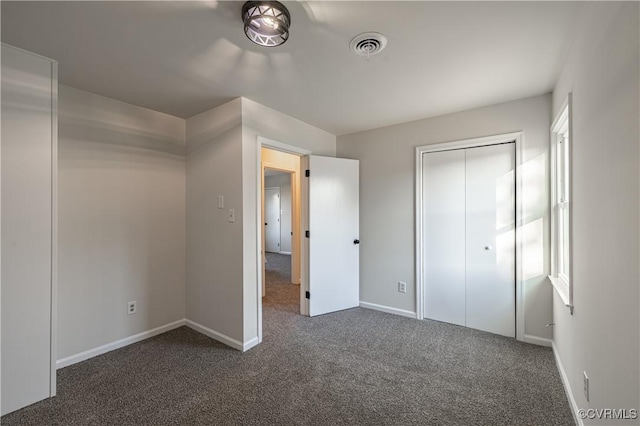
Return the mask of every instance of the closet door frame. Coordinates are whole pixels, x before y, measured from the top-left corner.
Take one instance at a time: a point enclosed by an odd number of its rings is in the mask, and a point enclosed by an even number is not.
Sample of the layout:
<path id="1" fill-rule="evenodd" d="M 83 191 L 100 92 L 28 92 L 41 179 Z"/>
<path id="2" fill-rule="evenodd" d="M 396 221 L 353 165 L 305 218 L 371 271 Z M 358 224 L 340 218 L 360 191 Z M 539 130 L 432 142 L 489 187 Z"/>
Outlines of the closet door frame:
<path id="1" fill-rule="evenodd" d="M 415 175 L 416 201 L 416 239 L 415 259 L 416 271 L 416 313 L 418 319 L 424 319 L 425 272 L 423 261 L 425 243 L 424 239 L 423 194 L 423 155 L 426 153 L 478 147 L 515 142 L 515 269 L 516 303 L 516 340 L 525 341 L 524 325 L 525 321 L 524 306 L 522 255 L 521 225 L 523 217 L 523 205 L 522 200 L 524 199 L 521 168 L 523 131 L 490 136 L 425 145 L 416 147 L 416 171 Z"/>

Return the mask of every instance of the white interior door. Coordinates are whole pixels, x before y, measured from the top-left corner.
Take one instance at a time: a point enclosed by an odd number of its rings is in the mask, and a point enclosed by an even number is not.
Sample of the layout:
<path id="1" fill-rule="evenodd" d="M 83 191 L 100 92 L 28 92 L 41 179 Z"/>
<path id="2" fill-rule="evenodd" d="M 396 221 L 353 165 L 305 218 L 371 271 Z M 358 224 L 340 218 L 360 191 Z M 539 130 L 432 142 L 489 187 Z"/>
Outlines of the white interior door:
<path id="1" fill-rule="evenodd" d="M 465 326 L 465 150 L 454 150 L 423 154 L 423 166 L 424 240 L 424 266 L 425 276 L 424 313 L 426 318 Z"/>
<path id="2" fill-rule="evenodd" d="M 515 336 L 515 143 L 428 153 L 423 154 L 423 169 L 424 291 L 425 318 L 452 323 L 511 337 Z"/>
<path id="3" fill-rule="evenodd" d="M 355 160 L 314 156 L 309 156 L 309 230 L 309 315 L 314 316 L 359 306 L 359 162 Z"/>
<path id="4" fill-rule="evenodd" d="M 280 227 L 280 188 L 265 188 L 265 251 L 279 253 L 280 251 L 280 240 L 281 234 Z"/>
<path id="5" fill-rule="evenodd" d="M 515 144 L 511 143 L 466 149 L 466 326 L 510 337 L 515 337 L 515 174 Z"/>

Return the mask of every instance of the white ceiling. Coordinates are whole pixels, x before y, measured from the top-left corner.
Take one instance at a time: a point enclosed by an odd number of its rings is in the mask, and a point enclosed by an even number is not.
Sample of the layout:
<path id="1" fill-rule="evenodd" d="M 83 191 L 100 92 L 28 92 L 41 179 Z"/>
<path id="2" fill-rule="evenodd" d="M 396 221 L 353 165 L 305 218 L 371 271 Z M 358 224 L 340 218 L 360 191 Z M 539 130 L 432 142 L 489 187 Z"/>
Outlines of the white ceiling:
<path id="1" fill-rule="evenodd" d="M 338 135 L 551 92 L 569 45 L 581 4 L 573 2 L 420 2 L 338 1 L 286 2 L 292 17 L 290 41 L 275 49 L 256 46 L 245 37 L 240 15 L 243 2 L 54 2 L 2 2 L 2 41 L 58 60 L 60 83 L 185 118 L 212 108 L 238 96 L 244 96 Z M 350 38 L 364 31 L 380 31 L 388 37 L 387 49 L 368 60 L 350 53 Z"/>

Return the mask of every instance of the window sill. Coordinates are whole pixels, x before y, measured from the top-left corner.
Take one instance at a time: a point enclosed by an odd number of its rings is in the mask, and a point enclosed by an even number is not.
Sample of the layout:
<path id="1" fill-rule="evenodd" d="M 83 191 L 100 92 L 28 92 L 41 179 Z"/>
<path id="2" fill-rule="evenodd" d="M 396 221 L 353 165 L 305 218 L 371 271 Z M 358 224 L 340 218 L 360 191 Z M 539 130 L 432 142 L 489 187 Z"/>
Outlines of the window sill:
<path id="1" fill-rule="evenodd" d="M 565 306 L 569 308 L 573 315 L 573 306 L 570 299 L 569 292 L 569 287 L 562 279 L 549 275 L 548 278 L 556 292 L 559 296 Z"/>

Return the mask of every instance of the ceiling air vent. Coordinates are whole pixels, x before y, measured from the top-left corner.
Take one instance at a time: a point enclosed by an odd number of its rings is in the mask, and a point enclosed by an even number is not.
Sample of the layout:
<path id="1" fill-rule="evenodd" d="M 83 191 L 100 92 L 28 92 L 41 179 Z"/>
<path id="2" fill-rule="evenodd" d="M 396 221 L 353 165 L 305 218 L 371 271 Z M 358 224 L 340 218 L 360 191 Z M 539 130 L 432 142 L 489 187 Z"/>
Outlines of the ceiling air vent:
<path id="1" fill-rule="evenodd" d="M 385 48 L 387 44 L 387 39 L 383 34 L 372 32 L 364 33 L 358 35 L 351 40 L 350 45 L 351 50 L 356 54 L 360 56 L 364 56 L 368 57 L 377 54 Z"/>

